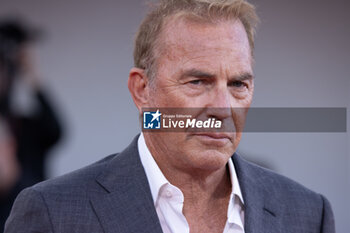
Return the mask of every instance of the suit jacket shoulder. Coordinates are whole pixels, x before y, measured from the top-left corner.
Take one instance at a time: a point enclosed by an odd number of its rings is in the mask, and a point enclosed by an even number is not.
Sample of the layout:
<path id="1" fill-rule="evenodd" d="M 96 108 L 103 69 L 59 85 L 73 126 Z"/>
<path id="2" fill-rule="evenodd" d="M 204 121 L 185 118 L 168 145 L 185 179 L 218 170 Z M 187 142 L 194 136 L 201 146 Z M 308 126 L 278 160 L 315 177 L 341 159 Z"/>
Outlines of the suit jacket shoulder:
<path id="1" fill-rule="evenodd" d="M 89 188 L 96 177 L 116 155 L 112 155 L 98 162 L 76 171 L 56 178 L 39 183 L 29 188 L 24 189 L 17 198 L 13 206 L 12 210 L 5 227 L 5 232 L 17 232 L 15 233 L 28 232 L 102 232 L 102 229 L 96 217 L 92 211 L 89 202 Z M 88 218 L 91 224 L 85 224 Z"/>
<path id="2" fill-rule="evenodd" d="M 17 198 L 5 227 L 5 233 L 20 232 L 79 232 L 83 233 L 90 232 L 116 232 L 120 233 L 135 232 L 162 232 L 154 207 L 147 179 L 140 161 L 137 146 L 137 136 L 130 145 L 123 152 L 109 156 L 93 164 L 66 175 L 43 182 L 22 191 Z"/>
<path id="3" fill-rule="evenodd" d="M 119 154 L 112 154 L 94 163 L 87 166 L 61 176 L 44 181 L 37 184 L 29 188 L 45 194 L 54 192 L 55 193 L 61 193 L 63 194 L 66 190 L 70 193 L 75 191 L 80 192 L 84 189 L 87 189 L 91 184 L 91 182 L 95 180 L 101 172 L 105 170 L 111 160 L 115 159 Z"/>
<path id="4" fill-rule="evenodd" d="M 266 169 L 246 161 L 237 154 L 234 154 L 232 158 L 234 162 L 238 178 L 242 191 L 245 203 L 246 213 L 245 226 L 248 231 L 253 232 L 326 232 L 335 233 L 333 214 L 329 202 L 326 198 L 319 194 L 288 178 Z"/>

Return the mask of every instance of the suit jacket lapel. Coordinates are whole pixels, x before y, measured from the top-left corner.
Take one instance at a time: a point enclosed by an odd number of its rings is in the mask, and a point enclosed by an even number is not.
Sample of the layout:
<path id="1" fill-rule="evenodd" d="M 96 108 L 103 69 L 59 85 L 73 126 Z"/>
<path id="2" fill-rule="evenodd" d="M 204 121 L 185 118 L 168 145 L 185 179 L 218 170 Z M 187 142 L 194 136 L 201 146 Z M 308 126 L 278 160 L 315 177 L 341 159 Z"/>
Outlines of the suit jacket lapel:
<path id="1" fill-rule="evenodd" d="M 261 168 L 257 168 L 253 165 L 242 159 L 236 152 L 232 157 L 243 196 L 245 209 L 245 233 L 277 233 L 282 232 L 280 214 L 284 204 L 270 195 L 273 193 L 273 186 L 267 184 L 273 184 L 273 181 L 267 179 L 262 172 Z"/>
<path id="2" fill-rule="evenodd" d="M 102 227 L 106 233 L 113 232 L 124 233 L 135 232 L 144 232 L 161 233 L 162 231 L 155 209 L 147 179 L 146 175 L 140 160 L 137 145 L 138 135 L 129 146 L 122 152 L 111 160 L 102 174 L 97 178 L 97 182 L 93 184 L 89 191 L 90 198 L 93 208 L 101 223 Z"/>

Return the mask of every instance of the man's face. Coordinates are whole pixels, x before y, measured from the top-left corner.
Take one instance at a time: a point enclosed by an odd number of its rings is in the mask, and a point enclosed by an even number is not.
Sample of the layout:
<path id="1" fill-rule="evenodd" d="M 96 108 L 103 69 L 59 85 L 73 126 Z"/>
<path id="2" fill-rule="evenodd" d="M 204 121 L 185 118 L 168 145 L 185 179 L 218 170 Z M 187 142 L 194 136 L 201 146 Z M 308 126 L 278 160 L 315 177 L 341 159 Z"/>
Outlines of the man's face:
<path id="1" fill-rule="evenodd" d="M 235 108 L 248 108 L 251 103 L 254 89 L 251 52 L 246 32 L 240 20 L 222 22 L 213 24 L 193 22 L 188 20 L 171 20 L 166 25 L 161 35 L 159 52 L 160 56 L 157 60 L 157 73 L 150 92 L 148 107 L 191 108 L 223 108 L 219 111 L 209 111 L 210 116 L 223 121 L 232 121 L 236 127 L 237 131 L 229 133 L 201 133 L 179 132 L 145 133 L 146 141 L 158 163 L 165 163 L 165 166 L 183 170 L 193 171 L 193 169 L 206 170 L 214 170 L 224 167 L 228 160 L 236 150 L 241 137 L 241 132 L 237 132 L 242 126 L 245 115 L 237 113 Z"/>

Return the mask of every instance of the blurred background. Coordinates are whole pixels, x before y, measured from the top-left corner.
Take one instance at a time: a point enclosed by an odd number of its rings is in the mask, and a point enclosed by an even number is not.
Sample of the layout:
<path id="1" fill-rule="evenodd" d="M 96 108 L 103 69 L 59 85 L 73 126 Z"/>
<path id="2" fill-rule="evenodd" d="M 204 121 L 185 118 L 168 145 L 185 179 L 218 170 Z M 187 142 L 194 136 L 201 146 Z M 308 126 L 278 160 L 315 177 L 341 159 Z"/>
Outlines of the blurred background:
<path id="1" fill-rule="evenodd" d="M 46 160 L 47 177 L 55 177 L 82 167 L 108 155 L 122 150 L 140 130 L 137 111 L 128 92 L 127 85 L 128 72 L 133 65 L 133 38 L 138 26 L 146 11 L 146 4 L 139 0 L 118 1 L 104 0 L 69 0 L 53 1 L 31 0 L 0 0 L 0 20 L 9 17 L 19 17 L 23 21 L 42 30 L 43 39 L 35 44 L 35 64 L 41 84 L 53 100 L 55 110 L 58 114 L 64 133 L 59 143 L 50 152 Z M 261 21 L 257 35 L 255 57 L 256 90 L 253 105 L 255 107 L 348 107 L 348 122 L 350 122 L 350 24 L 350 2 L 345 0 L 250 0 L 257 8 Z M 246 158 L 266 165 L 272 169 L 297 181 L 315 191 L 324 194 L 331 202 L 335 215 L 337 232 L 346 233 L 350 231 L 350 133 L 245 133 L 238 151 Z"/>

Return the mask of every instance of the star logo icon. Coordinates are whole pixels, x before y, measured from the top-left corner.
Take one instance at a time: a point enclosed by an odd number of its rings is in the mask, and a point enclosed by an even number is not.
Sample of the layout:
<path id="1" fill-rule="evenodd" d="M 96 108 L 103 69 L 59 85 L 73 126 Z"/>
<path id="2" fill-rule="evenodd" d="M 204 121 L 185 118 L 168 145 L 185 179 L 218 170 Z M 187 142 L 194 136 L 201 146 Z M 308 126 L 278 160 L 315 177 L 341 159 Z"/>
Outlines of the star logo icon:
<path id="1" fill-rule="evenodd" d="M 151 121 L 152 122 L 155 120 L 159 121 L 159 119 L 158 118 L 163 114 L 159 113 L 159 108 L 155 113 L 151 114 L 153 117 Z"/>

